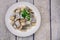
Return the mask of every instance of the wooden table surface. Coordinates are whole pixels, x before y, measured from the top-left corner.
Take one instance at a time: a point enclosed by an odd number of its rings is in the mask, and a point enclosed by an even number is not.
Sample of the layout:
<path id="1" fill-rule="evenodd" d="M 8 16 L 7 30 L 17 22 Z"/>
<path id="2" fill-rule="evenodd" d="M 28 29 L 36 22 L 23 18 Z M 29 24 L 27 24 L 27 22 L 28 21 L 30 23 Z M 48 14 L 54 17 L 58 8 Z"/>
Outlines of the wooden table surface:
<path id="1" fill-rule="evenodd" d="M 60 40 L 60 0 L 0 0 L 0 40 Z M 10 32 L 6 27 L 5 22 L 5 15 L 8 8 L 13 4 L 17 2 L 22 2 L 20 1 L 25 1 L 31 3 L 37 7 L 40 12 L 42 19 L 41 26 L 37 32 L 32 35 L 28 37 L 17 37 L 19 36 L 14 35 L 11 33 Z"/>

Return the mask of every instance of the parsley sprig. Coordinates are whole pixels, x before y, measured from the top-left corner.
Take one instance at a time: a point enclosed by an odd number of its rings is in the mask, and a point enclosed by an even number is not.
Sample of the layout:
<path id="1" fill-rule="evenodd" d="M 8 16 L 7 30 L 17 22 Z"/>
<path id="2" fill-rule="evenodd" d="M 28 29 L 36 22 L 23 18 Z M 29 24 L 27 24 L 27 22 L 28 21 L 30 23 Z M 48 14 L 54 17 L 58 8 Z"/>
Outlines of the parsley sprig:
<path id="1" fill-rule="evenodd" d="M 27 9 L 24 9 L 20 12 L 22 13 L 22 17 L 27 19 L 29 22 L 30 18 L 30 14 Z"/>

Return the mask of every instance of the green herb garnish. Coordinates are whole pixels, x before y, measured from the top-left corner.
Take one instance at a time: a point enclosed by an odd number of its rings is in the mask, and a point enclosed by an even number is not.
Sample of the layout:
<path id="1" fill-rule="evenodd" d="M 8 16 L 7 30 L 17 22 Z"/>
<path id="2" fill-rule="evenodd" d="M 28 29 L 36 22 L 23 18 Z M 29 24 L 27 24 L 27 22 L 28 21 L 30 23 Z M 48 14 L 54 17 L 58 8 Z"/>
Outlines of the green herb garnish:
<path id="1" fill-rule="evenodd" d="M 30 18 L 30 15 L 27 9 L 23 9 L 21 13 L 22 13 L 22 17 L 27 19 L 29 22 Z"/>

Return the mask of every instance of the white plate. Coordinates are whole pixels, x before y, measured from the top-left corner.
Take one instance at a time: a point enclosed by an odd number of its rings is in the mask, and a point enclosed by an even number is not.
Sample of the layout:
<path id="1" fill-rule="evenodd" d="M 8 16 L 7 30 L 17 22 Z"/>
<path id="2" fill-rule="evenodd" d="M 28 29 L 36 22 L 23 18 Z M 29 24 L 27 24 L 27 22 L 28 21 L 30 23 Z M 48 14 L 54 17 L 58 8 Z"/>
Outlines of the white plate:
<path id="1" fill-rule="evenodd" d="M 30 3 L 26 2 L 20 2 L 13 4 L 8 10 L 5 17 L 5 22 L 7 27 L 10 32 L 18 36 L 23 37 L 29 36 L 36 32 L 40 26 L 41 20 L 40 12 L 38 10 L 35 6 Z M 37 22 L 36 21 L 36 26 L 32 27 L 32 28 L 25 32 L 22 32 L 13 28 L 10 23 L 10 18 L 9 20 L 10 15 L 14 14 L 13 13 L 13 10 L 17 8 L 18 7 L 20 7 L 24 5 L 30 7 L 34 12 Z"/>

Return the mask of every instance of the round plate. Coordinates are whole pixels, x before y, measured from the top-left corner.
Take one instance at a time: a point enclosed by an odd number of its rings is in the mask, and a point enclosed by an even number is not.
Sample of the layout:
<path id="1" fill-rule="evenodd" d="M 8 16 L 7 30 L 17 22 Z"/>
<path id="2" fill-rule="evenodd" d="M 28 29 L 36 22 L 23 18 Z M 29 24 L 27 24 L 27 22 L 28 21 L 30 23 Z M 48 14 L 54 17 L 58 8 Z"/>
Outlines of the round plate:
<path id="1" fill-rule="evenodd" d="M 40 26 L 41 20 L 40 12 L 38 10 L 35 6 L 30 3 L 26 2 L 19 2 L 14 4 L 8 9 L 8 10 L 5 17 L 5 22 L 7 27 L 9 31 L 15 35 L 22 37 L 30 36 L 31 35 L 37 31 Z M 37 23 L 36 21 L 36 25 L 27 31 L 25 32 L 20 31 L 13 28 L 10 23 L 10 17 L 9 19 L 10 15 L 14 14 L 13 13 L 13 10 L 19 7 L 23 6 L 23 5 L 27 6 L 32 9 L 35 15 Z"/>

